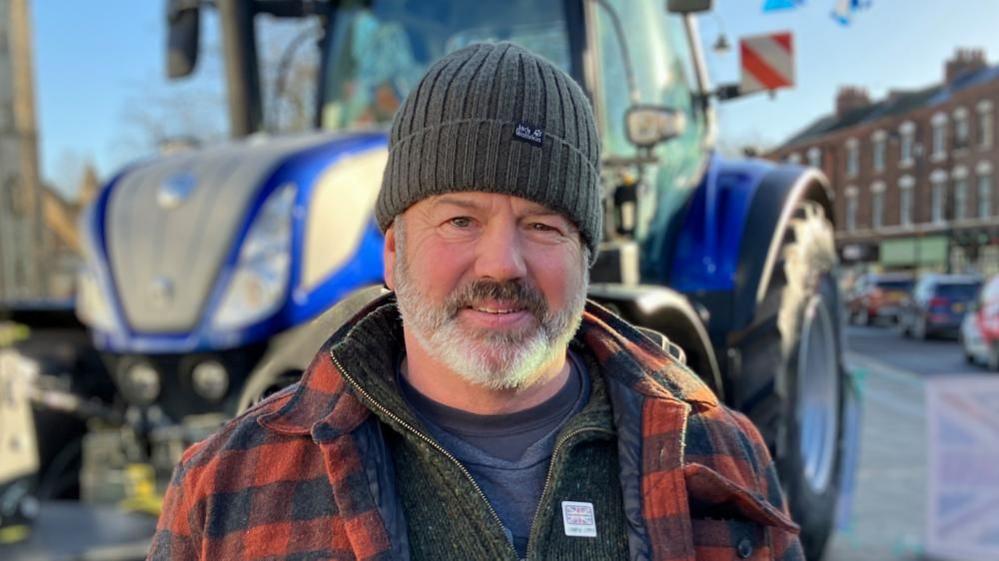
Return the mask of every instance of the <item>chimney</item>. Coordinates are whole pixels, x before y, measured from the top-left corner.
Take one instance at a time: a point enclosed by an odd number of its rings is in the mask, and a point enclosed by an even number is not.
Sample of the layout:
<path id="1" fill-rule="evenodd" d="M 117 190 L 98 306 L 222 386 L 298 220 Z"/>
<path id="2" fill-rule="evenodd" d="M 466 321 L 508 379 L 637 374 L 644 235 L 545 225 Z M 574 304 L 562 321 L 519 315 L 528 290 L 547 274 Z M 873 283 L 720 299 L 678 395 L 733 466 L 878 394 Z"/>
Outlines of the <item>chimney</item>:
<path id="1" fill-rule="evenodd" d="M 840 88 L 836 98 L 836 113 L 837 117 L 841 117 L 851 111 L 868 106 L 871 103 L 869 95 L 866 89 L 858 87 L 847 86 Z"/>
<path id="2" fill-rule="evenodd" d="M 967 73 L 985 68 L 987 65 L 983 49 L 970 49 L 964 48 L 957 50 L 953 58 L 945 62 L 945 82 L 950 83 L 960 76 Z"/>

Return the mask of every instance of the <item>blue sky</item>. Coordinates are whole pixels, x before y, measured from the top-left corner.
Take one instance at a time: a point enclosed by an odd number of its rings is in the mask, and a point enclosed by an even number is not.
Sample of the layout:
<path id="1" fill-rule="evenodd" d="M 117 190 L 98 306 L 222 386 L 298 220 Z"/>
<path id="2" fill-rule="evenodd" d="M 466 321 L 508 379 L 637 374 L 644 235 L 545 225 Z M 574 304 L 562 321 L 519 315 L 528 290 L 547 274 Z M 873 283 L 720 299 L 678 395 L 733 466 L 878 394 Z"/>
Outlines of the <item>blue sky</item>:
<path id="1" fill-rule="evenodd" d="M 32 0 L 31 5 L 34 29 L 36 90 L 42 176 L 64 189 L 71 187 L 84 162 L 92 161 L 104 179 L 128 162 L 148 154 L 148 131 L 141 118 L 181 105 L 207 128 L 219 128 L 226 118 L 211 104 L 222 96 L 219 65 L 210 59 L 195 77 L 177 85 L 166 83 L 163 68 L 165 36 L 164 0 L 105 0 L 87 4 L 87 9 L 55 0 Z M 763 0 L 716 0 L 715 15 L 700 18 L 704 42 L 712 44 L 722 26 L 734 45 L 738 36 L 789 29 L 795 34 L 797 87 L 779 92 L 774 100 L 762 94 L 727 103 L 719 108 L 722 141 L 727 144 L 776 143 L 832 109 L 835 92 L 842 83 L 865 86 L 878 98 L 890 88 L 914 88 L 941 80 L 943 62 L 958 47 L 983 47 L 990 62 L 999 62 L 999 0 L 873 0 L 871 8 L 857 14 L 849 27 L 840 26 L 829 17 L 835 0 L 809 0 L 796 10 L 762 13 Z M 711 55 L 712 74 L 717 83 L 738 79 L 738 56 L 735 50 L 724 56 Z M 209 46 L 215 42 L 213 20 L 207 19 L 203 27 Z M 155 98 L 154 110 L 143 109 L 143 99 Z"/>
<path id="2" fill-rule="evenodd" d="M 835 0 L 807 0 L 803 7 L 786 11 L 762 13 L 763 0 L 715 0 L 717 18 L 702 18 L 702 32 L 705 43 L 710 44 L 717 35 L 718 20 L 730 38 L 787 29 L 795 34 L 797 84 L 795 88 L 779 91 L 774 100 L 763 94 L 722 104 L 719 109 L 722 138 L 733 145 L 747 142 L 778 143 L 820 116 L 833 111 L 835 93 L 841 84 L 865 86 L 876 99 L 884 96 L 889 89 L 917 88 L 942 80 L 944 60 L 951 57 L 957 47 L 981 47 L 991 65 L 999 63 L 999 0 L 873 0 L 870 8 L 856 14 L 850 25 L 843 27 L 829 17 Z M 717 80 L 732 81 L 738 78 L 738 53 L 734 50 L 729 56 L 712 56 L 713 73 Z"/>
<path id="3" fill-rule="evenodd" d="M 129 96 L 140 96 L 145 84 L 155 80 L 155 64 L 162 60 L 162 31 L 160 10 L 155 9 L 159 2 L 117 0 L 91 4 L 89 9 L 69 8 L 69 4 L 51 0 L 31 1 L 35 54 L 36 100 L 43 176 L 50 180 L 62 179 L 58 167 L 67 165 L 69 159 L 93 159 L 103 176 L 121 164 L 114 138 L 122 124 L 123 108 Z"/>
<path id="4" fill-rule="evenodd" d="M 88 4 L 88 10 L 56 0 L 29 0 L 34 34 L 36 96 L 40 144 L 39 148 L 43 177 L 63 189 L 73 183 L 83 164 L 91 160 L 105 179 L 122 166 L 149 153 L 141 120 L 143 101 L 151 97 L 162 99 L 191 97 L 195 91 L 207 98 L 222 96 L 220 69 L 209 59 L 193 78 L 176 85 L 165 80 L 165 2 L 160 0 L 105 0 Z M 209 20 L 204 25 L 208 45 L 214 42 L 214 22 Z"/>

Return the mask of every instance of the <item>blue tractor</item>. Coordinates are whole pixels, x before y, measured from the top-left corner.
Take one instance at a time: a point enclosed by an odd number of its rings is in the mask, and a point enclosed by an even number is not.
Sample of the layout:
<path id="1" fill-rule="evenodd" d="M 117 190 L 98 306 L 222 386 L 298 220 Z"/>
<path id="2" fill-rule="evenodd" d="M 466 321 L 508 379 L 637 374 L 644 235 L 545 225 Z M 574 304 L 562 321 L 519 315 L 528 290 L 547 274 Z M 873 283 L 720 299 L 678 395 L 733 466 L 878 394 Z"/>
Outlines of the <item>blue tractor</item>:
<path id="1" fill-rule="evenodd" d="M 593 271 L 591 296 L 633 322 L 667 336 L 665 342 L 730 405 L 746 413 L 759 427 L 775 458 L 810 559 L 819 559 L 831 531 L 847 453 L 844 409 L 851 398 L 843 365 L 830 192 L 825 178 L 814 169 L 754 160 L 729 160 L 715 153 L 712 105 L 721 92 L 710 87 L 696 24 L 696 14 L 712 8 L 708 0 L 603 0 L 507 0 L 499 3 L 452 0 L 216 0 L 225 56 L 231 127 L 237 141 L 145 161 L 123 170 L 107 184 L 85 217 L 86 267 L 79 284 L 78 311 L 116 384 L 124 418 L 146 438 L 150 457 L 174 459 L 193 420 L 232 415 L 275 387 L 293 382 L 341 317 L 381 289 L 382 249 L 372 210 L 387 152 L 387 129 L 395 110 L 432 60 L 476 41 L 515 41 L 561 66 L 582 85 L 594 104 L 603 150 L 607 239 Z M 254 17 L 315 18 L 322 32 L 315 133 L 293 136 L 263 134 Z M 168 3 L 170 75 L 189 75 L 197 61 L 200 1 Z"/>

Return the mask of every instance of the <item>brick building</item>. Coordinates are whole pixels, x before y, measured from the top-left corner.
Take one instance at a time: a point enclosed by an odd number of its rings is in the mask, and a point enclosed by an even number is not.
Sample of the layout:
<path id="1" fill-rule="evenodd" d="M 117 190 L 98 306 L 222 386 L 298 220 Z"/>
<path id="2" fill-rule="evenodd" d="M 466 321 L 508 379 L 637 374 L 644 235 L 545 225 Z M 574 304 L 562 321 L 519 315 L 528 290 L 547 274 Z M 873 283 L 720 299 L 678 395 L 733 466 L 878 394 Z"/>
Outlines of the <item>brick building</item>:
<path id="1" fill-rule="evenodd" d="M 836 96 L 834 112 L 819 119 L 769 153 L 769 158 L 820 167 L 830 179 L 835 197 L 837 247 L 844 262 L 881 269 L 912 269 L 946 271 L 977 271 L 988 274 L 999 272 L 999 195 L 996 176 L 999 172 L 999 146 L 996 135 L 999 106 L 999 66 L 989 66 L 981 50 L 962 49 L 944 64 L 942 81 L 926 88 L 909 91 L 890 91 L 884 99 L 872 100 L 864 89 L 844 86 Z"/>

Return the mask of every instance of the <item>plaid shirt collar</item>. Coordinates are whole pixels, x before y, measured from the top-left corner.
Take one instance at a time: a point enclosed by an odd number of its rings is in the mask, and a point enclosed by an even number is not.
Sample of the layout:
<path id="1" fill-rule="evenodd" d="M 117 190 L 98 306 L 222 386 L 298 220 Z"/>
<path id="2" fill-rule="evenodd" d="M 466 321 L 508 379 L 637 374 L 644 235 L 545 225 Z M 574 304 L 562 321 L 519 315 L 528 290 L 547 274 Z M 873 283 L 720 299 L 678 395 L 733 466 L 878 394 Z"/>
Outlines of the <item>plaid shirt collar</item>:
<path id="1" fill-rule="evenodd" d="M 286 390 L 293 395 L 278 410 L 259 417 L 259 424 L 281 433 L 302 435 L 311 434 L 315 441 L 328 441 L 355 430 L 370 414 L 335 363 L 344 345 L 355 345 L 372 337 L 386 337 L 383 331 L 370 332 L 372 315 L 398 318 L 393 293 L 374 300 L 339 329 L 319 351 L 299 383 Z M 605 375 L 614 377 L 636 392 L 648 398 L 684 403 L 695 408 L 719 406 L 716 396 L 695 374 L 630 325 L 591 300 L 586 306 L 581 327 L 575 338 L 592 352 Z M 402 345 L 400 335 L 384 344 Z M 388 362 L 390 353 L 386 353 L 379 358 Z M 394 331 L 401 334 L 401 330 L 397 324 Z"/>

